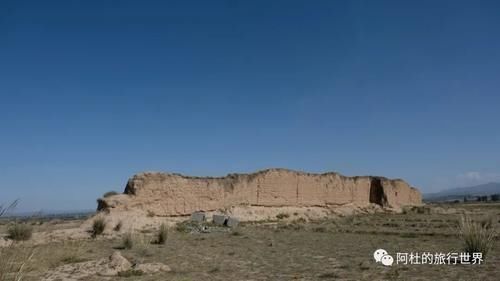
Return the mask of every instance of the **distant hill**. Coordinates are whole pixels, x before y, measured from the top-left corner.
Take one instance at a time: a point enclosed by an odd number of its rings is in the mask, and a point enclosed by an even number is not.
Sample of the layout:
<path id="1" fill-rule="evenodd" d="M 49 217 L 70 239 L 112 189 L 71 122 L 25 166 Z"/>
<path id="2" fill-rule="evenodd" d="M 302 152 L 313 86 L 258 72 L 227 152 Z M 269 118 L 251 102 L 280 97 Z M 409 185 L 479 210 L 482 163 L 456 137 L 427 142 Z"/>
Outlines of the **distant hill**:
<path id="1" fill-rule="evenodd" d="M 448 189 L 435 193 L 431 193 L 423 194 L 423 199 L 426 201 L 441 201 L 458 200 L 462 200 L 466 196 L 472 196 L 470 197 L 479 196 L 485 196 L 495 194 L 500 194 L 500 183 L 489 183 L 473 186 Z"/>

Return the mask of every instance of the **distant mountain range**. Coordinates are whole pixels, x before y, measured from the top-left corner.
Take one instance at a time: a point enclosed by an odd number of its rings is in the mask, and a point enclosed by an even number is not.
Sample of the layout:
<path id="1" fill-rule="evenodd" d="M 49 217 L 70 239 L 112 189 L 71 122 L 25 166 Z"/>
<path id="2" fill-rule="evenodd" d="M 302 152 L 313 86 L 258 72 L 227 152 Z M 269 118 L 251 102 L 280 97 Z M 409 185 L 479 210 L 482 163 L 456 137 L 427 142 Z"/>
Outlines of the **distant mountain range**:
<path id="1" fill-rule="evenodd" d="M 494 194 L 500 194 L 500 183 L 489 183 L 473 186 L 448 189 L 435 193 L 431 193 L 423 194 L 424 201 L 441 201 L 458 200 L 462 200 L 466 196 L 474 197 L 477 196 L 488 196 Z"/>
<path id="2" fill-rule="evenodd" d="M 34 212 L 16 212 L 14 209 L 14 212 L 6 213 L 4 218 L 35 218 L 72 218 L 85 217 L 95 213 L 95 210 L 65 210 L 67 211 L 61 210 L 46 210 Z"/>

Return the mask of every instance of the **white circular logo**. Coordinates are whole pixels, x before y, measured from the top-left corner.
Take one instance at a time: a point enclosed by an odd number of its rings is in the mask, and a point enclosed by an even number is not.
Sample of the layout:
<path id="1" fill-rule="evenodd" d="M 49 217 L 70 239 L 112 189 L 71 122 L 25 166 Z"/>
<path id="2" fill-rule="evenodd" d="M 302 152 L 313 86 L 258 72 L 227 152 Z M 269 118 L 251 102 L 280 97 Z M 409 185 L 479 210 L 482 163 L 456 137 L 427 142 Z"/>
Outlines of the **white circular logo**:
<path id="1" fill-rule="evenodd" d="M 385 266 L 392 266 L 392 265 L 394 261 L 393 257 L 389 255 L 384 255 L 381 260 L 381 263 Z"/>
<path id="2" fill-rule="evenodd" d="M 389 253 L 385 250 L 383 249 L 378 249 L 374 252 L 373 256 L 376 262 L 381 262 L 381 260 L 383 256 L 388 254 Z"/>

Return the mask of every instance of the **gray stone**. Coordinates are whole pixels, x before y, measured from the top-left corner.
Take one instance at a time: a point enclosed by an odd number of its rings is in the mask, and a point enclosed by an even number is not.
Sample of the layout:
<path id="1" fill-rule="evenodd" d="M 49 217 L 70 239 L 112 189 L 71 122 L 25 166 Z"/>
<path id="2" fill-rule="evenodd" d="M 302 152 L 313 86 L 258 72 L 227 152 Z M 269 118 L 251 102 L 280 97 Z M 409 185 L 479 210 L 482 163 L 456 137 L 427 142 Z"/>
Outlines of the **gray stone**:
<path id="1" fill-rule="evenodd" d="M 167 272 L 171 271 L 171 268 L 167 265 L 160 263 L 148 263 L 144 264 L 138 264 L 134 266 L 134 269 L 137 270 L 141 271 L 147 274 L 153 274 L 160 271 Z"/>
<path id="2" fill-rule="evenodd" d="M 238 226 L 239 222 L 239 220 L 235 218 L 231 217 L 229 217 L 226 222 L 226 225 L 229 227 L 233 228 Z"/>
<path id="3" fill-rule="evenodd" d="M 227 218 L 225 215 L 213 215 L 213 223 L 217 225 L 225 225 Z"/>
<path id="4" fill-rule="evenodd" d="M 191 221 L 197 222 L 201 222 L 205 221 L 205 213 L 203 212 L 195 212 L 193 213 L 192 213 L 191 217 Z"/>

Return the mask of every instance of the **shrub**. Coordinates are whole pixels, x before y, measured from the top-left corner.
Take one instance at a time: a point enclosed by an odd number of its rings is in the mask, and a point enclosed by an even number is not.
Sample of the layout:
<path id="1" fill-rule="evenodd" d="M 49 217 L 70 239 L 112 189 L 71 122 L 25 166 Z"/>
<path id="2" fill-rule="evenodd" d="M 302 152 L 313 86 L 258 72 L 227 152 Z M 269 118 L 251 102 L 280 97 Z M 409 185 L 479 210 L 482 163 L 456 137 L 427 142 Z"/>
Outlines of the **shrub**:
<path id="1" fill-rule="evenodd" d="M 135 241 L 135 239 L 132 233 L 130 232 L 129 232 L 125 234 L 122 239 L 122 247 L 125 249 L 132 249 L 134 245 Z"/>
<path id="2" fill-rule="evenodd" d="M 120 194 L 119 193 L 115 191 L 109 191 L 103 194 L 104 199 L 105 198 L 116 195 Z"/>
<path id="3" fill-rule="evenodd" d="M 279 219 L 284 219 L 289 217 L 291 215 L 284 213 L 278 213 L 280 214 L 276 215 L 276 218 Z"/>
<path id="4" fill-rule="evenodd" d="M 215 273 L 220 271 L 220 268 L 216 266 L 217 267 L 214 267 L 207 272 L 209 273 Z"/>
<path id="5" fill-rule="evenodd" d="M 404 206 L 402 212 L 404 214 L 430 214 L 431 212 L 431 208 L 427 206 Z"/>
<path id="6" fill-rule="evenodd" d="M 55 250 L 51 252 L 51 256 L 55 259 L 50 263 L 55 267 L 66 264 L 70 264 L 82 262 L 88 260 L 84 256 L 84 251 L 85 251 L 84 247 L 85 243 L 84 240 L 63 240 L 62 245 Z"/>
<path id="7" fill-rule="evenodd" d="M 86 259 L 76 255 L 67 255 L 61 259 L 61 262 L 64 264 L 68 264 L 79 263 L 85 261 L 86 261 Z"/>
<path id="8" fill-rule="evenodd" d="M 296 219 L 295 219 L 291 222 L 297 224 L 303 223 L 306 223 L 307 221 L 305 218 L 301 217 Z"/>
<path id="9" fill-rule="evenodd" d="M 303 224 L 297 223 L 293 223 L 294 222 L 290 223 L 286 223 L 278 224 L 277 227 L 276 231 L 287 230 L 301 230 L 305 229 L 305 226 Z"/>
<path id="10" fill-rule="evenodd" d="M 117 223 L 113 229 L 115 231 L 120 231 L 123 225 L 122 221 L 119 221 L 118 224 Z"/>
<path id="11" fill-rule="evenodd" d="M 178 222 L 175 227 L 175 229 L 179 232 L 184 233 L 199 232 L 203 225 L 200 225 L 199 223 L 187 220 L 187 221 Z"/>
<path id="12" fill-rule="evenodd" d="M 34 254 L 34 250 L 22 247 L 14 247 L 11 245 L 6 247 L 0 247 L 0 280 L 12 280 L 19 281 L 23 279 L 25 270 L 24 269 L 31 260 Z M 6 207 L 0 205 L 0 218 L 8 211 L 14 208 L 18 202 L 16 199 L 13 203 Z"/>
<path id="13" fill-rule="evenodd" d="M 9 280 L 16 281 L 24 280 L 25 269 L 30 263 L 34 255 L 34 250 L 29 248 L 21 247 L 15 247 L 11 245 L 6 247 L 0 247 L 0 280 L 5 281 Z"/>
<path id="14" fill-rule="evenodd" d="M 339 278 L 339 275 L 336 273 L 332 272 L 328 272 L 326 273 L 320 274 L 318 277 L 318 278 L 323 279 L 330 279 L 334 280 Z"/>
<path id="15" fill-rule="evenodd" d="M 458 229 L 458 235 L 462 238 L 464 246 L 464 251 L 471 254 L 476 252 L 481 252 L 484 257 L 492 247 L 495 241 L 496 233 L 492 223 L 491 219 L 486 221 L 480 222 L 476 222 L 472 220 L 469 216 L 464 215 L 461 219 Z"/>
<path id="16" fill-rule="evenodd" d="M 178 232 L 187 233 L 190 231 L 187 225 L 188 224 L 184 222 L 180 222 L 176 224 L 175 228 Z"/>
<path id="17" fill-rule="evenodd" d="M 119 273 L 117 275 L 120 277 L 125 277 L 140 276 L 144 274 L 144 272 L 140 270 L 133 269 L 129 269 L 129 270 L 117 272 Z"/>
<path id="18" fill-rule="evenodd" d="M 157 244 L 166 244 L 168 236 L 168 229 L 166 224 L 162 223 L 158 232 L 157 237 L 157 241 L 156 239 Z"/>
<path id="19" fill-rule="evenodd" d="M 323 226 L 317 226 L 319 227 L 314 227 L 313 229 L 313 233 L 314 232 L 322 233 L 327 232 L 327 228 Z"/>
<path id="20" fill-rule="evenodd" d="M 242 234 L 240 231 L 234 230 L 231 232 L 231 235 L 236 236 L 241 236 Z"/>
<path id="21" fill-rule="evenodd" d="M 92 236 L 92 237 L 96 237 L 96 236 L 101 234 L 104 232 L 106 225 L 106 223 L 104 219 L 102 218 L 97 218 L 93 221 L 92 228 L 92 232 L 91 230 Z"/>
<path id="22" fill-rule="evenodd" d="M 32 236 L 33 230 L 32 226 L 25 224 L 15 223 L 15 224 L 11 226 L 7 229 L 8 235 L 9 238 L 16 241 L 24 241 L 29 240 Z"/>

